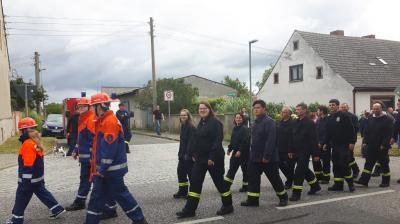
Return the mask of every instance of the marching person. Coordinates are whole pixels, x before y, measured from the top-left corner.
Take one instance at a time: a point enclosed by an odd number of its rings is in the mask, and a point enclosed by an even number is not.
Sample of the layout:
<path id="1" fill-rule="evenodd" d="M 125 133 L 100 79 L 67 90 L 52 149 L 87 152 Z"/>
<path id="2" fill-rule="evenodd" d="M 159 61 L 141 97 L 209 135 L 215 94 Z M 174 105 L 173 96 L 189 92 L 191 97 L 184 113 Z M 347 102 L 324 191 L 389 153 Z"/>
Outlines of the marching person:
<path id="1" fill-rule="evenodd" d="M 209 102 L 200 102 L 198 108 L 201 119 L 197 127 L 196 134 L 196 145 L 191 153 L 195 162 L 192 171 L 192 176 L 187 201 L 182 211 L 176 213 L 178 218 L 195 217 L 195 212 L 198 206 L 203 185 L 205 176 L 208 171 L 216 187 L 221 195 L 222 205 L 221 209 L 217 211 L 217 215 L 224 215 L 233 213 L 234 209 L 232 205 L 232 195 L 228 185 L 224 180 L 224 157 L 225 153 L 222 145 L 223 137 L 223 124 L 216 119 Z"/>
<path id="2" fill-rule="evenodd" d="M 66 207 L 66 211 L 74 211 L 84 209 L 86 208 L 85 202 L 91 187 L 90 176 L 90 161 L 94 135 L 95 133 L 95 118 L 94 113 L 90 108 L 91 103 L 89 98 L 84 97 L 79 99 L 77 104 L 78 108 L 77 110 L 80 115 L 78 125 L 78 141 L 75 149 L 73 153 L 74 159 L 79 158 L 80 168 L 80 181 L 79 185 L 78 192 L 74 201 L 70 206 Z"/>
<path id="3" fill-rule="evenodd" d="M 388 115 L 384 114 L 382 110 L 382 105 L 376 102 L 373 106 L 373 115 L 368 119 L 366 129 L 364 133 L 364 138 L 363 143 L 367 150 L 367 155 L 365 164 L 364 169 L 359 180 L 355 181 L 355 183 L 367 186 L 371 176 L 372 168 L 378 160 L 381 166 L 382 174 L 382 181 L 379 187 L 389 187 L 390 183 L 390 177 L 389 158 L 388 151 L 391 146 L 391 139 L 393 135 L 393 123 L 392 119 L 388 117 Z"/>
<path id="4" fill-rule="evenodd" d="M 349 107 L 347 103 L 342 103 L 340 106 L 339 110 L 348 115 L 352 123 L 354 130 L 355 134 L 355 138 L 353 143 L 354 145 L 357 141 L 357 135 L 359 131 L 359 124 L 358 117 L 352 113 L 349 112 Z M 354 156 L 354 151 L 351 151 L 351 156 L 349 166 L 350 166 L 353 173 L 353 178 L 355 179 L 359 176 L 360 170 Z"/>
<path id="5" fill-rule="evenodd" d="M 97 93 L 90 98 L 97 117 L 95 139 L 92 155 L 91 165 L 91 173 L 93 180 L 93 188 L 88 206 L 86 220 L 86 224 L 99 223 L 105 205 L 111 210 L 116 208 L 116 203 L 106 205 L 106 201 L 116 200 L 128 216 L 134 223 L 147 224 L 147 222 L 140 207 L 135 199 L 129 191 L 124 182 L 124 176 L 128 171 L 126 150 L 124 141 L 123 130 L 117 118 L 114 114 L 110 107 L 111 98 L 105 93 Z"/>
<path id="6" fill-rule="evenodd" d="M 191 149 L 195 146 L 195 135 L 196 129 L 192 122 L 192 117 L 190 113 L 187 109 L 183 109 L 180 113 L 180 121 L 181 125 L 180 140 L 178 156 L 179 160 L 177 169 L 178 181 L 179 189 L 177 193 L 172 196 L 175 198 L 187 198 L 189 184 L 189 180 L 191 179 L 192 168 L 194 163 L 190 154 Z"/>
<path id="7" fill-rule="evenodd" d="M 231 156 L 229 169 L 224 179 L 230 186 L 232 185 L 237 171 L 240 166 L 242 171 L 243 177 L 242 186 L 239 192 L 247 192 L 248 183 L 247 172 L 247 165 L 249 157 L 250 138 L 249 131 L 247 127 L 243 122 L 245 121 L 244 115 L 240 113 L 236 113 L 234 117 L 234 122 L 235 126 L 232 131 L 230 143 L 228 146 L 227 156 Z"/>
<path id="8" fill-rule="evenodd" d="M 313 195 L 320 191 L 321 189 L 315 176 L 313 172 L 310 170 L 309 165 L 310 156 L 312 156 L 314 161 L 319 161 L 319 151 L 317 142 L 316 129 L 315 124 L 307 115 L 307 104 L 301 103 L 296 106 L 296 112 L 299 118 L 296 121 L 293 131 L 292 145 L 289 148 L 289 158 L 295 160 L 296 166 L 294 173 L 294 181 L 292 195 L 289 199 L 291 201 L 296 201 L 300 200 L 303 187 L 303 183 L 305 179 L 306 179 L 311 188 L 309 189 L 308 195 Z"/>
<path id="9" fill-rule="evenodd" d="M 78 129 L 79 113 L 75 110 L 74 112 L 69 119 L 67 125 L 66 129 L 67 131 L 67 142 L 69 147 L 68 151 L 66 155 L 69 156 L 71 156 L 73 151 L 74 151 L 76 145 L 78 134 Z M 75 109 L 77 109 L 77 105 L 75 103 Z"/>
<path id="10" fill-rule="evenodd" d="M 317 111 L 318 117 L 316 124 L 317 136 L 318 147 L 320 155 L 320 161 L 313 161 L 313 166 L 315 174 L 320 184 L 329 184 L 330 179 L 331 161 L 331 147 L 328 145 L 325 149 L 323 146 L 326 140 L 327 123 L 328 115 L 328 108 L 324 105 L 319 106 Z"/>
<path id="11" fill-rule="evenodd" d="M 282 117 L 281 121 L 277 123 L 277 146 L 279 153 L 279 167 L 282 172 L 286 177 L 285 188 L 287 189 L 291 189 L 293 184 L 294 168 L 295 164 L 293 160 L 288 158 L 289 146 L 291 145 L 293 134 L 293 129 L 296 121 L 292 119 L 292 110 L 288 107 L 283 107 L 281 113 L 281 117 Z"/>
<path id="12" fill-rule="evenodd" d="M 18 187 L 17 187 L 15 203 L 12 212 L 12 218 L 6 223 L 11 224 L 22 224 L 24 221 L 24 212 L 34 193 L 39 199 L 39 200 L 49 208 L 51 213 L 49 219 L 56 219 L 66 211 L 56 200 L 50 192 L 46 189 L 44 181 L 44 150 L 40 140 L 39 134 L 35 129 L 37 125 L 36 121 L 29 117 L 21 119 L 18 123 L 18 128 L 22 133 L 19 140 L 22 144 L 19 150 L 18 161 Z"/>
<path id="13" fill-rule="evenodd" d="M 279 166 L 278 168 L 279 158 L 278 151 L 276 145 L 276 125 L 274 120 L 266 114 L 266 103 L 262 100 L 256 100 L 253 104 L 253 108 L 256 118 L 252 125 L 251 136 L 250 159 L 248 166 L 248 177 L 249 181 L 248 192 L 248 199 L 240 204 L 243 206 L 251 206 L 255 207 L 259 206 L 261 174 L 264 172 L 271 183 L 280 201 L 278 206 L 287 206 L 288 196 L 279 173 Z"/>
<path id="14" fill-rule="evenodd" d="M 349 164 L 354 147 L 354 143 L 356 138 L 353 125 L 348 115 L 338 110 L 340 102 L 336 99 L 329 100 L 329 106 L 332 114 L 328 117 L 327 124 L 327 132 L 325 141 L 324 146 L 325 151 L 328 147 L 332 147 L 332 158 L 334 178 L 334 185 L 328 188 L 328 191 L 344 191 L 344 179 L 347 182 L 350 192 L 354 192 L 355 190 L 353 182 L 353 178 Z"/>
<path id="15" fill-rule="evenodd" d="M 130 153 L 129 144 L 131 140 L 132 136 L 132 132 L 130 126 L 130 117 L 131 119 L 134 115 L 133 112 L 128 112 L 124 103 L 120 103 L 119 105 L 119 109 L 116 113 L 116 115 L 122 126 L 123 127 L 125 144 L 126 148 L 126 153 Z"/>

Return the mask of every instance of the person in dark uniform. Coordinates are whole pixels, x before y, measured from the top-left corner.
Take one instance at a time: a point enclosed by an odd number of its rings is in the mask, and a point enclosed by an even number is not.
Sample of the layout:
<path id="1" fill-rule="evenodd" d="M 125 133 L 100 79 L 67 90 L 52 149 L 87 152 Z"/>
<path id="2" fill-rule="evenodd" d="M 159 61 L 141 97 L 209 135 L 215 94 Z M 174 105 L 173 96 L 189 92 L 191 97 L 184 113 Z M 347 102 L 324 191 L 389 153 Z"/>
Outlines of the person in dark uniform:
<path id="1" fill-rule="evenodd" d="M 277 123 L 277 146 L 279 153 L 279 167 L 282 172 L 286 177 L 285 188 L 288 189 L 292 188 L 294 172 L 294 168 L 295 164 L 293 160 L 288 158 L 289 146 L 291 145 L 293 134 L 292 135 L 295 122 L 291 117 L 292 113 L 290 107 L 283 107 L 281 113 L 282 120 Z"/>
<path id="2" fill-rule="evenodd" d="M 370 113 L 368 111 L 364 111 L 364 112 L 360 119 L 359 120 L 360 130 L 360 134 L 363 139 L 364 137 L 364 132 L 366 128 L 367 121 L 370 116 Z M 366 158 L 366 150 L 363 146 L 361 150 L 362 156 L 364 158 Z"/>
<path id="3" fill-rule="evenodd" d="M 248 183 L 247 172 L 247 165 L 249 157 L 250 138 L 249 131 L 247 127 L 244 123 L 244 116 L 240 113 L 236 113 L 234 117 L 234 122 L 235 126 L 232 131 L 230 143 L 228 147 L 227 155 L 231 156 L 229 169 L 225 177 L 225 181 L 231 186 L 233 183 L 237 171 L 240 166 L 243 174 L 242 188 L 238 191 L 243 192 L 247 192 Z"/>
<path id="4" fill-rule="evenodd" d="M 119 109 L 116 113 L 116 115 L 122 126 L 123 127 L 124 137 L 126 148 L 126 153 L 130 153 L 129 144 L 131 140 L 132 136 L 132 134 L 130 126 L 130 118 L 134 117 L 134 116 L 133 112 L 130 112 L 126 110 L 126 107 L 124 103 L 120 103 L 119 105 Z"/>
<path id="5" fill-rule="evenodd" d="M 327 126 L 327 130 L 326 139 L 324 145 L 324 149 L 328 148 L 328 146 L 332 147 L 332 158 L 334 178 L 334 185 L 328 188 L 329 191 L 344 191 L 344 179 L 348 184 L 350 192 L 356 191 L 355 190 L 353 182 L 353 178 L 349 164 L 351 158 L 352 152 L 354 149 L 354 144 L 356 137 L 352 123 L 348 115 L 338 110 L 340 102 L 336 99 L 329 100 L 329 106 L 332 114 L 328 117 Z"/>
<path id="6" fill-rule="evenodd" d="M 340 106 L 339 110 L 348 115 L 349 116 L 351 121 L 354 128 L 355 135 L 356 137 L 354 142 L 353 143 L 354 145 L 357 141 L 357 135 L 359 131 L 359 124 L 358 117 L 352 113 L 349 112 L 349 107 L 347 103 L 342 103 Z M 351 153 L 351 157 L 349 165 L 351 168 L 353 173 L 353 177 L 355 180 L 358 176 L 360 172 L 360 170 L 357 163 L 356 163 L 354 155 L 354 154 L 353 150 Z"/>
<path id="7" fill-rule="evenodd" d="M 276 125 L 274 120 L 266 114 L 266 103 L 262 100 L 256 100 L 253 104 L 253 108 L 256 118 L 252 126 L 251 137 L 250 160 L 248 164 L 248 177 L 249 181 L 248 192 L 247 191 L 248 196 L 247 200 L 241 203 L 241 206 L 251 206 L 255 207 L 259 206 L 261 174 L 264 172 L 271 183 L 280 201 L 278 206 L 286 206 L 288 201 L 288 196 L 281 178 L 279 174 L 279 159 L 278 150 L 276 146 Z"/>
<path id="8" fill-rule="evenodd" d="M 187 198 L 189 183 L 189 181 L 191 178 L 193 163 L 192 157 L 190 155 L 190 150 L 194 147 L 195 141 L 196 136 L 195 135 L 196 129 L 192 122 L 192 117 L 190 113 L 187 109 L 183 109 L 180 113 L 181 132 L 180 133 L 180 142 L 178 156 L 179 160 L 177 168 L 178 181 L 179 189 L 177 193 L 172 196 L 175 198 Z"/>
<path id="9" fill-rule="evenodd" d="M 73 151 L 75 150 L 76 142 L 77 144 L 78 132 L 78 123 L 80 114 L 76 111 L 71 116 L 68 121 L 67 126 L 67 140 L 69 149 L 66 155 L 69 156 L 71 156 Z M 76 110 L 77 109 L 77 105 L 75 105 Z"/>
<path id="10" fill-rule="evenodd" d="M 355 183 L 367 186 L 371 177 L 372 169 L 376 162 L 379 161 L 381 166 L 382 172 L 382 181 L 379 187 L 389 187 L 390 183 L 390 177 L 389 158 L 388 151 L 391 147 L 391 143 L 395 140 L 390 141 L 393 135 L 393 120 L 383 113 L 381 104 L 375 103 L 373 106 L 373 113 L 372 117 L 368 119 L 368 123 L 365 130 L 364 135 L 363 145 L 367 148 L 367 156 L 365 164 L 364 169 L 359 180 L 355 181 Z"/>
<path id="11" fill-rule="evenodd" d="M 195 163 L 192 170 L 192 177 L 190 181 L 190 185 L 187 202 L 182 211 L 176 213 L 177 217 L 180 218 L 193 217 L 198 206 L 205 176 L 208 171 L 216 187 L 221 195 L 222 205 L 221 209 L 217 211 L 217 215 L 225 215 L 231 213 L 233 213 L 234 209 L 232 205 L 232 195 L 228 185 L 224 180 L 224 159 L 225 153 L 222 145 L 223 137 L 223 126 L 221 122 L 216 119 L 209 102 L 200 102 L 198 109 L 199 109 L 199 114 L 201 118 L 196 131 L 196 145 L 191 153 Z"/>
<path id="12" fill-rule="evenodd" d="M 292 195 L 289 199 L 291 201 L 298 201 L 301 197 L 301 193 L 303 189 L 303 183 L 305 179 L 306 179 L 311 188 L 308 194 L 313 195 L 320 191 L 321 189 L 315 176 L 313 172 L 310 170 L 309 165 L 310 156 L 312 156 L 314 161 L 319 161 L 319 151 L 317 141 L 316 130 L 315 123 L 308 117 L 307 108 L 307 104 L 301 103 L 296 106 L 296 112 L 299 118 L 296 121 L 295 125 L 293 129 L 292 145 L 289 149 L 289 158 L 292 159 L 296 162 L 296 166 L 294 176 L 294 181 Z"/>
<path id="13" fill-rule="evenodd" d="M 331 161 L 331 149 L 329 146 L 323 149 L 323 145 L 326 140 L 327 123 L 328 109 L 326 106 L 320 105 L 317 112 L 318 116 L 316 124 L 317 136 L 318 147 L 320 155 L 320 161 L 313 161 L 314 172 L 320 184 L 329 184 L 330 179 Z"/>

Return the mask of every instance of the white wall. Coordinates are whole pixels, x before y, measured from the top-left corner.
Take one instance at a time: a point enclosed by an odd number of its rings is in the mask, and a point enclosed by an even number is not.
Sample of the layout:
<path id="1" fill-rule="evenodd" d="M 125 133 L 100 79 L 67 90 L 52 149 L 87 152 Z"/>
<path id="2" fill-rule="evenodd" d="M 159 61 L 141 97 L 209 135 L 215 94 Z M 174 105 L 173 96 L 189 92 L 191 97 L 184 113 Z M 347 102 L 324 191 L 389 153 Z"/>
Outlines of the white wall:
<path id="1" fill-rule="evenodd" d="M 370 108 L 370 104 L 371 96 L 378 96 L 382 95 L 389 96 L 395 96 L 395 100 L 394 105 L 396 107 L 397 100 L 399 97 L 393 92 L 357 92 L 356 95 L 356 114 L 359 115 L 364 111 L 368 111 L 372 108 Z"/>
<path id="2" fill-rule="evenodd" d="M 258 93 L 258 98 L 266 101 L 267 102 L 274 102 L 278 103 L 283 102 L 287 105 L 294 106 L 301 102 L 310 103 L 317 102 L 327 105 L 330 99 L 335 98 L 342 102 L 347 102 L 352 108 L 353 100 L 353 87 L 340 76 L 334 73 L 330 68 L 305 41 L 297 32 L 294 32 L 285 49 L 284 52 L 278 61 L 272 73 L 264 86 Z M 291 83 L 289 81 L 289 66 L 296 65 L 299 64 L 303 64 L 303 81 Z M 316 79 L 317 72 L 315 68 L 321 66 L 323 69 L 323 79 Z M 299 49 L 293 52 L 293 41 L 299 40 Z M 279 84 L 274 84 L 274 73 L 279 73 Z"/>

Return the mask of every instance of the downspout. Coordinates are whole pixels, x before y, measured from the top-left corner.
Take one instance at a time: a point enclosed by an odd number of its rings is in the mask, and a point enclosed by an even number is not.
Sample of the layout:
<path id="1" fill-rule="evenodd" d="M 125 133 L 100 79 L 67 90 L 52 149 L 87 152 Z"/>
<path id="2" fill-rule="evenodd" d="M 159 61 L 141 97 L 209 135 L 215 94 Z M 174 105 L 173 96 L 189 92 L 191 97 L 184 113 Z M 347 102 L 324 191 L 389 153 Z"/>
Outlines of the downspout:
<path id="1" fill-rule="evenodd" d="M 354 87 L 353 92 L 353 113 L 356 114 L 356 90 Z"/>

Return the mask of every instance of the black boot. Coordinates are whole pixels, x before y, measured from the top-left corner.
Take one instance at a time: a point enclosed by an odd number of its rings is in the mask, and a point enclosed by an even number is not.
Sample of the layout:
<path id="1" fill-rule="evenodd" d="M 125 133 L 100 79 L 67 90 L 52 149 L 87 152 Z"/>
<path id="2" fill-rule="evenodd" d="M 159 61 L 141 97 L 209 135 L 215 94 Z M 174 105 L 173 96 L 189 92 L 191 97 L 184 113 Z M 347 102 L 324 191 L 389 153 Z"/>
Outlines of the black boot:
<path id="1" fill-rule="evenodd" d="M 343 188 L 343 182 L 335 182 L 333 186 L 329 187 L 328 186 L 328 191 L 341 191 L 345 190 Z"/>
<path id="2" fill-rule="evenodd" d="M 288 205 L 288 197 L 287 193 L 284 195 L 279 197 L 279 201 L 280 199 L 278 206 L 279 207 L 284 207 Z"/>
<path id="3" fill-rule="evenodd" d="M 293 190 L 291 197 L 288 199 L 291 201 L 299 201 L 301 197 L 301 190 Z"/>
<path id="4" fill-rule="evenodd" d="M 347 181 L 348 187 L 350 192 L 354 192 L 355 190 L 353 178 L 346 178 L 346 183 Z"/>
<path id="5" fill-rule="evenodd" d="M 258 207 L 259 205 L 259 198 L 251 197 L 249 196 L 247 200 L 242 202 L 241 201 L 241 206 L 250 207 Z"/>
<path id="6" fill-rule="evenodd" d="M 100 220 L 105 220 L 113 218 L 116 218 L 118 215 L 116 210 L 111 210 L 113 211 L 109 211 L 103 212 L 104 213 L 100 216 Z"/>
<path id="7" fill-rule="evenodd" d="M 71 205 L 65 208 L 67 212 L 68 211 L 76 211 L 81 210 L 86 208 L 84 200 L 83 202 L 78 202 L 76 199 Z"/>
<path id="8" fill-rule="evenodd" d="M 193 217 L 196 216 L 195 211 L 191 211 L 184 209 L 181 211 L 176 213 L 178 219 L 185 218 Z"/>
<path id="9" fill-rule="evenodd" d="M 319 184 L 318 183 L 314 183 L 316 184 L 311 185 L 310 192 L 309 190 L 308 195 L 315 195 L 319 190 L 320 192 L 321 188 Z"/>
<path id="10" fill-rule="evenodd" d="M 382 175 L 382 181 L 380 185 L 378 186 L 384 188 L 391 186 L 390 185 L 390 175 Z"/>
<path id="11" fill-rule="evenodd" d="M 132 224 L 148 224 L 147 220 L 145 218 L 139 221 L 133 221 Z"/>
<path id="12" fill-rule="evenodd" d="M 379 165 L 375 165 L 374 171 L 373 172 L 371 176 L 374 177 L 379 177 L 381 174 L 381 166 Z"/>
<path id="13" fill-rule="evenodd" d="M 370 171 L 367 171 L 367 172 L 364 170 L 361 175 L 359 179 L 360 180 L 355 180 L 354 183 L 365 186 L 366 187 L 368 187 L 369 180 L 370 180 L 371 175 L 372 174 L 366 173 Z"/>
<path id="14" fill-rule="evenodd" d="M 222 216 L 222 215 L 226 215 L 234 212 L 234 209 L 232 205 L 228 206 L 222 206 L 220 210 L 218 210 L 216 214 Z"/>

